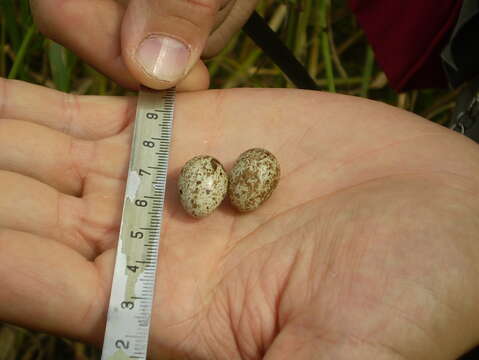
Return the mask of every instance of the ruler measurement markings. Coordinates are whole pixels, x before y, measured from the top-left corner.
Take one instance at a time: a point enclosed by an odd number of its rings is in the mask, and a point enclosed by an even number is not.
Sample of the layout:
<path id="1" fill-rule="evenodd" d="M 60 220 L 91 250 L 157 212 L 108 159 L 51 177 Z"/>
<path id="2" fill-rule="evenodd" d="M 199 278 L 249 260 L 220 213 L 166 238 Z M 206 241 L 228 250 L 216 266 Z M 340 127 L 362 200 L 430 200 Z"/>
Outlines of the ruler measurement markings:
<path id="1" fill-rule="evenodd" d="M 146 284 L 150 284 L 150 285 L 146 286 L 143 287 L 143 291 L 145 289 L 149 289 L 149 286 L 150 286 L 152 281 L 153 280 L 154 280 L 153 278 L 149 279 L 149 280 L 144 277 L 139 280 L 138 281 L 144 282 Z"/>
<path id="2" fill-rule="evenodd" d="M 153 273 L 149 274 L 148 276 L 144 275 L 146 276 L 142 279 L 146 282 L 150 282 L 150 283 L 155 281 L 155 277 L 154 279 L 155 274 Z"/>
<path id="3" fill-rule="evenodd" d="M 152 184 L 150 180 L 151 188 L 146 188 L 144 192 L 138 192 L 145 195 L 136 198 L 151 200 L 149 204 L 146 218 L 149 218 L 150 226 L 142 226 L 138 223 L 134 226 L 126 226 L 122 218 L 122 228 L 119 243 L 119 251 L 121 238 L 135 228 L 148 233 L 149 243 L 141 244 L 143 249 L 149 250 L 145 260 L 131 260 L 126 263 L 141 264 L 141 273 L 137 279 L 143 299 L 135 299 L 142 302 L 139 307 L 143 309 L 136 324 L 126 323 L 120 327 L 120 332 L 125 332 L 124 336 L 116 336 L 116 343 L 112 343 L 114 339 L 108 339 L 108 328 L 106 333 L 102 358 L 111 359 L 115 351 L 120 350 L 130 358 L 145 358 L 148 335 L 149 317 L 151 313 L 151 306 L 154 289 L 154 279 L 156 275 L 156 263 L 148 260 L 158 259 L 158 251 L 161 216 L 157 216 L 163 209 L 162 203 L 164 198 L 166 173 L 165 169 L 167 164 L 169 146 L 164 146 L 163 142 L 170 142 L 171 126 L 167 125 L 160 128 L 160 137 L 154 136 L 159 143 L 159 154 L 148 150 L 150 143 L 141 145 L 146 137 L 135 134 L 132 149 L 130 168 L 130 175 L 132 169 L 138 168 L 142 169 L 155 167 L 156 173 L 151 179 L 156 179 Z M 147 123 L 147 119 L 157 118 L 159 125 L 172 119 L 173 101 L 173 93 L 169 92 L 163 99 L 163 104 L 158 104 L 158 94 L 149 95 L 144 98 L 143 108 L 141 108 L 141 96 L 139 102 L 135 130 L 140 121 Z M 128 348 L 123 341 L 126 335 L 133 333 L 139 333 L 139 329 L 144 329 L 143 338 L 139 337 L 133 347 L 144 351 L 137 352 L 133 355 L 128 353 Z M 162 106 L 164 116 L 160 119 L 158 115 L 152 116 L 153 111 L 161 109 L 150 109 L 157 106 Z M 110 300 L 110 311 L 115 304 L 115 300 L 118 301 L 123 299 L 115 299 L 118 294 L 112 293 Z M 166 158 L 157 159 L 157 167 L 147 161 L 156 155 Z M 146 209 L 136 209 L 137 216 L 136 223 L 143 215 Z M 142 177 L 141 182 L 146 183 L 146 177 Z M 112 320 L 110 316 L 107 327 Z M 134 296 L 130 299 L 139 298 L 139 296 Z M 146 238 L 146 234 L 141 237 Z M 105 349 L 106 345 L 110 348 Z M 143 247 L 147 245 L 151 247 Z"/>
<path id="4" fill-rule="evenodd" d="M 153 285 L 155 280 L 154 275 L 156 274 L 152 273 L 151 273 L 147 279 L 146 275 L 144 278 L 144 282 L 149 283 L 153 283 Z"/>

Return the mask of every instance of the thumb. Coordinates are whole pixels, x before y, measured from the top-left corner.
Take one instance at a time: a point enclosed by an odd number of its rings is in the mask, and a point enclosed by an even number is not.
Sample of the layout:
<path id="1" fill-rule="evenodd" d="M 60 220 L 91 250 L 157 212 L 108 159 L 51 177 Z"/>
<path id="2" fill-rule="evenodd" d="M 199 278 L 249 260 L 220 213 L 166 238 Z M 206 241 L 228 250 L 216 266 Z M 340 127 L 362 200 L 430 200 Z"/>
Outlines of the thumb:
<path id="1" fill-rule="evenodd" d="M 175 85 L 186 76 L 199 60 L 207 39 L 214 24 L 220 0 L 131 0 L 123 18 L 121 40 L 123 58 L 132 75 L 141 83 L 152 88 L 159 89 L 167 88 Z M 208 70 L 203 66 L 204 71 Z"/>

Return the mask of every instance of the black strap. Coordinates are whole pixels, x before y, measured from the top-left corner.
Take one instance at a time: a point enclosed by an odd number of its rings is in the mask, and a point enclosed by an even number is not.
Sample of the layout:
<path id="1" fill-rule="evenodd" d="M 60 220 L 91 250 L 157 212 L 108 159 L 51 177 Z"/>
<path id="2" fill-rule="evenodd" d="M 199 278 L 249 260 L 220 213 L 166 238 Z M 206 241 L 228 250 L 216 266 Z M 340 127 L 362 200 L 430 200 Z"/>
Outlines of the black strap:
<path id="1" fill-rule="evenodd" d="M 479 359 L 479 346 L 474 349 L 473 349 L 466 354 L 459 358 L 459 360 L 475 360 Z"/>
<path id="2" fill-rule="evenodd" d="M 302 89 L 319 90 L 318 86 L 303 66 L 283 43 L 272 29 L 268 25 L 265 21 L 257 12 L 253 13 L 244 26 L 243 29 L 246 33 L 282 71 L 291 81 L 298 88 Z"/>

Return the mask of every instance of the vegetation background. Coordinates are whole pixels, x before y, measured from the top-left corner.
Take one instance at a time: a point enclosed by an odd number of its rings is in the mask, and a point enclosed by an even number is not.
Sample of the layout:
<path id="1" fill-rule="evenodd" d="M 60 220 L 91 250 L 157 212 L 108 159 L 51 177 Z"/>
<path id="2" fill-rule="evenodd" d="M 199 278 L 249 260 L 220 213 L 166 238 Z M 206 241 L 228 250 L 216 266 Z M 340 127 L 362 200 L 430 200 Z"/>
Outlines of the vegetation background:
<path id="1" fill-rule="evenodd" d="M 384 74 L 375 64 L 373 52 L 347 5 L 346 0 L 261 0 L 258 10 L 308 70 L 323 90 L 365 97 L 381 101 L 412 111 L 441 124 L 448 124 L 458 91 L 444 90 L 428 90 L 414 91 L 398 94 L 391 89 Z M 97 72 L 59 44 L 45 38 L 38 32 L 32 21 L 28 0 L 0 0 L 0 77 L 18 79 L 77 94 L 124 95 L 126 91 Z M 207 62 L 212 77 L 211 88 L 248 87 L 294 87 L 281 72 L 243 32 L 235 36 L 221 54 Z M 99 351 L 81 343 L 0 323 L 0 360 L 43 360 L 62 359 L 85 360 L 99 359 Z"/>

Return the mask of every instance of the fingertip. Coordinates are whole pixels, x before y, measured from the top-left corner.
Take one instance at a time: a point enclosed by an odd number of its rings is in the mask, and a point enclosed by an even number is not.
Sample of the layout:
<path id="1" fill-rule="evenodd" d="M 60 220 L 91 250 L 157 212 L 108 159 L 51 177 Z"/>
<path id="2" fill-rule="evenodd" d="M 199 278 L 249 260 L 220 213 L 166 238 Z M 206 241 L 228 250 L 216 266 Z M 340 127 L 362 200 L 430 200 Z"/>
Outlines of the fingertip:
<path id="1" fill-rule="evenodd" d="M 175 86 L 178 91 L 196 91 L 208 89 L 210 81 L 208 69 L 203 61 L 199 60 L 193 65 L 191 69 L 186 68 L 179 70 L 175 67 L 179 63 L 187 61 L 186 56 L 183 52 L 186 45 L 173 43 L 166 45 L 173 47 L 174 54 L 170 55 L 176 64 L 169 63 L 171 60 L 165 59 L 166 56 L 159 56 L 157 60 L 152 59 L 152 53 L 155 54 L 157 45 L 156 42 L 169 42 L 172 40 L 166 39 L 160 39 L 156 38 L 146 39 L 138 51 L 138 56 L 144 60 L 140 63 L 139 61 L 136 68 L 141 70 L 138 73 L 135 68 L 132 73 L 137 76 L 138 81 L 142 84 L 150 88 L 160 90 L 169 88 Z M 158 45 L 163 47 L 163 44 Z"/>
<path id="2" fill-rule="evenodd" d="M 209 88 L 210 80 L 208 69 L 204 63 L 204 62 L 200 60 L 193 67 L 186 77 L 179 82 L 176 86 L 177 91 L 198 91 L 205 90 Z"/>
<path id="3" fill-rule="evenodd" d="M 162 81 L 158 81 L 157 79 L 147 78 L 142 82 L 142 84 L 152 89 L 158 90 L 162 90 L 167 89 L 175 86 L 177 91 L 199 91 L 208 89 L 210 80 L 208 70 L 206 66 L 202 61 L 198 61 L 193 67 L 189 73 L 182 79 L 176 82 Z"/>
<path id="4" fill-rule="evenodd" d="M 160 90 L 176 86 L 178 91 L 191 91 L 208 89 L 209 83 L 209 76 L 208 69 L 202 61 L 198 60 L 192 64 L 192 52 L 190 46 L 181 40 L 165 34 L 159 34 L 151 34 L 141 41 L 134 52 L 125 52 L 124 57 L 131 74 L 142 84 L 150 88 Z"/>
<path id="5" fill-rule="evenodd" d="M 136 51 L 134 60 L 136 64 L 148 78 L 154 79 L 160 83 L 175 83 L 185 76 L 190 59 L 191 53 L 189 46 L 181 41 L 170 36 L 159 34 L 153 34 L 145 38 L 139 45 Z"/>
<path id="6" fill-rule="evenodd" d="M 138 0 L 129 2 L 122 24 L 121 35 L 121 43 L 123 58 L 131 74 L 141 83 L 151 88 L 158 89 L 168 88 L 178 84 L 178 88 L 194 89 L 207 87 L 209 82 L 203 71 L 197 72 L 199 68 L 195 69 L 198 64 L 200 56 L 213 25 L 218 6 L 220 0 L 190 0 L 186 1 L 166 0 L 160 2 L 153 0 Z"/>

